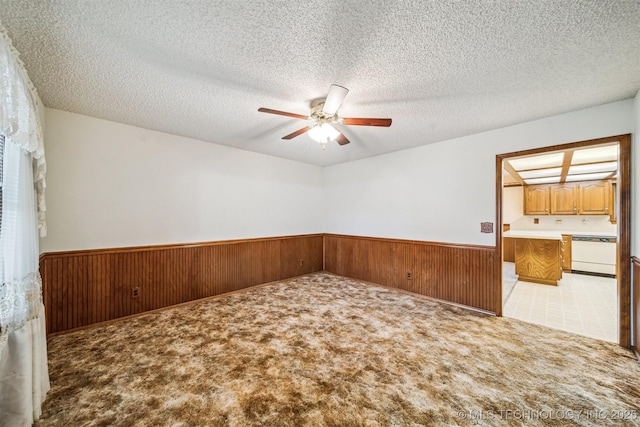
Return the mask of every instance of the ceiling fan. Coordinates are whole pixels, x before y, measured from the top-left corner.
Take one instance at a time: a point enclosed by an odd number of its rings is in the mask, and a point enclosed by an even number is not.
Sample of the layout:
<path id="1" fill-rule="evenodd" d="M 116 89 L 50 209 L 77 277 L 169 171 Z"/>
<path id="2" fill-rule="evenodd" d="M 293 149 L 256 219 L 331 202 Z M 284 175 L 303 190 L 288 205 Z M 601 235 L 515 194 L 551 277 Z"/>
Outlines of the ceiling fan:
<path id="1" fill-rule="evenodd" d="M 326 99 L 317 99 L 311 102 L 311 111 L 309 116 L 265 108 L 259 108 L 258 111 L 261 112 L 279 115 L 311 121 L 312 123 L 302 128 L 283 137 L 282 139 L 289 140 L 307 132 L 311 138 L 322 145 L 323 149 L 327 143 L 334 140 L 341 145 L 345 145 L 351 142 L 334 126 L 336 124 L 366 126 L 376 126 L 387 127 L 391 126 L 392 119 L 388 118 L 342 118 L 338 116 L 337 111 L 347 94 L 349 90 L 339 85 L 332 84 Z"/>

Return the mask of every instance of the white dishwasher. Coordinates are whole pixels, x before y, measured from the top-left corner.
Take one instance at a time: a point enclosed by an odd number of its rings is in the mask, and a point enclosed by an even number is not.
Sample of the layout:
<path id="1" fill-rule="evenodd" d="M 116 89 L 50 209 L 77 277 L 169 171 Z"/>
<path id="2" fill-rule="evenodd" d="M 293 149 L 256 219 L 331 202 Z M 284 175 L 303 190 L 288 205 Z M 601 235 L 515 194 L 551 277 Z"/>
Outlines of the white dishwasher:
<path id="1" fill-rule="evenodd" d="M 571 252 L 572 264 L 572 271 L 611 276 L 615 277 L 616 273 L 617 246 L 615 237 L 607 237 L 588 235 L 572 235 L 572 242 Z"/>

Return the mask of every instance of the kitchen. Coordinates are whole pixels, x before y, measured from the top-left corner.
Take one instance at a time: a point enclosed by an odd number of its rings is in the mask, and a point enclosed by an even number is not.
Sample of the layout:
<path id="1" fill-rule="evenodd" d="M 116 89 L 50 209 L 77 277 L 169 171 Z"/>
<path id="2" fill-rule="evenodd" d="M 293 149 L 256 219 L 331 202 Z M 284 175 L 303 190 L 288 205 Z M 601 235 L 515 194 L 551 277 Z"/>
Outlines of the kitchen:
<path id="1" fill-rule="evenodd" d="M 616 275 L 618 226 L 616 221 L 618 201 L 617 175 L 618 165 L 618 144 L 608 144 L 510 158 L 503 161 L 503 315 L 525 321 L 613 342 L 618 342 L 618 296 Z"/>

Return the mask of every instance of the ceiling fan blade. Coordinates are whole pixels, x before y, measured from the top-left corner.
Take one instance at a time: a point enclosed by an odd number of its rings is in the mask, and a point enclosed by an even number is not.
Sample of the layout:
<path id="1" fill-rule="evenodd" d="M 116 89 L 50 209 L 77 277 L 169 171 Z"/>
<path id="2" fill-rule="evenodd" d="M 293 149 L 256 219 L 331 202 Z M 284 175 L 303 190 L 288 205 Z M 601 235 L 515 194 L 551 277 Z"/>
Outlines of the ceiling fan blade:
<path id="1" fill-rule="evenodd" d="M 350 143 L 350 141 L 343 135 L 345 134 L 340 133 L 336 139 L 339 145 L 345 145 Z"/>
<path id="2" fill-rule="evenodd" d="M 349 90 L 341 86 L 333 84 L 331 86 L 323 107 L 323 111 L 326 115 L 331 116 L 335 114 L 342 103 L 347 94 L 348 94 Z"/>
<path id="3" fill-rule="evenodd" d="M 390 127 L 392 123 L 392 119 L 388 118 L 342 118 L 342 124 L 347 125 L 373 126 Z"/>
<path id="4" fill-rule="evenodd" d="M 282 139 L 289 140 L 294 138 L 305 133 L 311 129 L 311 127 L 307 126 L 304 127 L 294 132 L 283 137 L 282 138 Z"/>
<path id="5" fill-rule="evenodd" d="M 306 120 L 309 117 L 299 114 L 291 113 L 272 109 L 264 108 L 259 108 L 258 111 L 261 112 L 279 115 L 295 118 L 302 119 Z"/>

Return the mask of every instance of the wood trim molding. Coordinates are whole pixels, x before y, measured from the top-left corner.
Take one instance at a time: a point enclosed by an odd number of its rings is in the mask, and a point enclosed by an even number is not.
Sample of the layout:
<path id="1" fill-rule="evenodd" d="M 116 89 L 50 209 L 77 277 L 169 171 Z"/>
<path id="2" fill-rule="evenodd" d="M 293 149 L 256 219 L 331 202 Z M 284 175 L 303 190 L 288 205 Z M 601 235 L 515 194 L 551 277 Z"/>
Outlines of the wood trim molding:
<path id="1" fill-rule="evenodd" d="M 631 213 L 631 183 L 632 179 L 631 172 L 631 135 L 624 135 L 618 138 L 619 144 L 618 176 L 617 189 L 619 196 L 619 209 L 617 221 L 618 232 L 617 241 L 617 267 L 616 276 L 618 280 L 619 312 L 619 344 L 627 348 L 631 348 L 631 227 L 632 218 Z"/>
<path id="2" fill-rule="evenodd" d="M 574 150 L 565 150 L 562 165 L 560 182 L 561 184 L 566 182 L 566 180 L 572 161 Z"/>
<path id="3" fill-rule="evenodd" d="M 502 171 L 504 162 L 502 156 L 496 156 L 496 160 L 495 164 L 496 170 L 495 189 L 496 193 L 496 241 L 495 243 L 496 249 L 493 268 L 495 272 L 494 275 L 494 296 L 493 307 L 497 317 L 501 317 L 503 314 L 502 281 L 503 271 L 503 242 L 502 235 L 504 230 L 502 217 L 503 209 L 503 175 Z"/>
<path id="4" fill-rule="evenodd" d="M 632 349 L 639 361 L 640 359 L 640 258 L 633 256 L 632 260 L 633 292 L 633 300 L 632 304 L 633 310 L 632 328 L 633 332 L 633 342 Z"/>
<path id="5" fill-rule="evenodd" d="M 512 166 L 509 162 L 504 162 L 504 169 L 506 169 L 509 174 L 516 180 L 517 184 L 514 185 L 525 185 L 525 183 L 521 176 L 519 174 Z"/>

